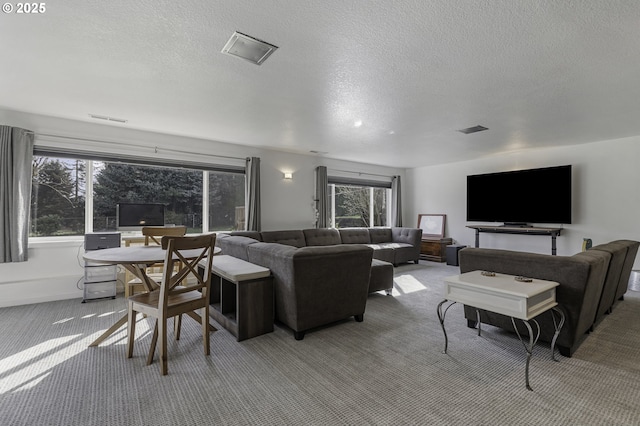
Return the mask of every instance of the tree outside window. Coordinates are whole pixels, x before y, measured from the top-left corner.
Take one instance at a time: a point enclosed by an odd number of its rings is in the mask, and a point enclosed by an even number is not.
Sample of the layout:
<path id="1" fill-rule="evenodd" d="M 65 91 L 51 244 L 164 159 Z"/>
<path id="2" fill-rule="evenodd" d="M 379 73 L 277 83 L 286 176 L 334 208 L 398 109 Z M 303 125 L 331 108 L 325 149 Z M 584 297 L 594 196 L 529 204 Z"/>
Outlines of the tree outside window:
<path id="1" fill-rule="evenodd" d="M 157 203 L 166 205 L 165 224 L 186 225 L 188 234 L 203 232 L 203 203 L 208 199 L 208 223 L 209 231 L 244 229 L 245 176 L 241 173 L 196 170 L 184 168 L 152 166 L 111 162 L 102 162 L 77 159 L 34 156 L 32 182 L 30 237 L 83 235 L 87 232 L 116 231 L 116 207 L 118 203 Z M 93 220 L 92 229 L 85 229 L 87 197 L 91 198 Z M 86 170 L 90 165 L 93 170 L 93 193 L 86 194 Z M 205 177 L 208 183 L 208 193 L 203 193 Z"/>
<path id="2" fill-rule="evenodd" d="M 34 156 L 33 162 L 32 177 L 31 211 L 30 236 L 49 236 L 80 235 L 84 234 L 85 208 L 85 165 L 83 160 L 64 159 Z"/>
<path id="3" fill-rule="evenodd" d="M 362 186 L 330 184 L 329 193 L 330 218 L 331 222 L 335 228 L 358 227 L 387 226 L 387 208 L 388 190 L 385 188 L 378 188 Z"/>
<path id="4" fill-rule="evenodd" d="M 217 172 L 219 173 L 209 173 L 209 230 L 213 232 L 227 230 L 244 230 L 245 198 L 245 174 Z"/>
<path id="5" fill-rule="evenodd" d="M 118 203 L 149 203 L 165 205 L 165 224 L 186 225 L 188 233 L 202 232 L 202 171 L 164 167 L 158 167 L 106 162 L 98 165 L 97 170 L 94 175 L 94 231 L 113 231 L 117 229 L 116 218 L 116 207 Z"/>

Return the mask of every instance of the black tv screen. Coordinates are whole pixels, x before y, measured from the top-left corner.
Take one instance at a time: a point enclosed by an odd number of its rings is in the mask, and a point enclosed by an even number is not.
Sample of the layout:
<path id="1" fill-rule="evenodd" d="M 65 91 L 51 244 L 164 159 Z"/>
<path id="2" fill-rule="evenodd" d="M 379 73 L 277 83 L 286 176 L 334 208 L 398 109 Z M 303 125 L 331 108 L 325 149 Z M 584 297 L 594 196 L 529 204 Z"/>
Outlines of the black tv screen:
<path id="1" fill-rule="evenodd" d="M 164 220 L 165 206 L 161 204 L 131 203 L 119 203 L 117 206 L 117 229 L 126 231 L 129 230 L 134 231 L 139 230 L 144 226 L 164 226 Z"/>
<path id="2" fill-rule="evenodd" d="M 508 225 L 523 225 L 533 223 L 570 224 L 572 215 L 572 170 L 571 165 L 467 176 L 467 221 L 498 222 L 503 222 Z"/>

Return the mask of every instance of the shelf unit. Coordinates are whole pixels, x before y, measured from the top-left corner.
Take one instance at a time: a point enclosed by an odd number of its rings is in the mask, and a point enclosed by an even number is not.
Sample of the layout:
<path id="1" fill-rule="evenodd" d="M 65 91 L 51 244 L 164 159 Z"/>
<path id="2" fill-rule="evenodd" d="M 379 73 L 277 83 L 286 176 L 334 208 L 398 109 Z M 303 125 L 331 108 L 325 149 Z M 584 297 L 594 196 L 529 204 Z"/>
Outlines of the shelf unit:
<path id="1" fill-rule="evenodd" d="M 240 341 L 271 332 L 274 328 L 274 288 L 273 277 L 268 269 L 225 255 L 219 255 L 214 257 L 211 274 L 210 310 L 209 315 Z M 200 266 L 200 273 L 204 274 L 204 268 Z"/>
<path id="2" fill-rule="evenodd" d="M 110 298 L 115 299 L 116 295 L 117 281 L 117 265 L 106 265 L 99 263 L 89 261 L 85 261 L 84 272 L 83 298 L 82 303 L 91 300 L 106 298 Z M 120 233 L 93 233 L 85 235 L 84 244 L 85 252 L 89 251 L 120 247 Z"/>

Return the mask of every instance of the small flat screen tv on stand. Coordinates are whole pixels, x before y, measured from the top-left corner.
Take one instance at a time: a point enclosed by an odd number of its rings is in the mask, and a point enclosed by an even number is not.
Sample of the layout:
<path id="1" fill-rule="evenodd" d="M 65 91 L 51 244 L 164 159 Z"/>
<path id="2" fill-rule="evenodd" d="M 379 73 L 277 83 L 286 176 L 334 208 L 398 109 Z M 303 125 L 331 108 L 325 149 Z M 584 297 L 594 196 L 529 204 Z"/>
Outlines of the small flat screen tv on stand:
<path id="1" fill-rule="evenodd" d="M 117 230 L 125 232 L 140 232 L 143 226 L 164 226 L 165 222 L 165 208 L 164 204 L 152 203 L 119 203 L 117 206 L 117 212 L 116 216 L 117 224 Z"/>

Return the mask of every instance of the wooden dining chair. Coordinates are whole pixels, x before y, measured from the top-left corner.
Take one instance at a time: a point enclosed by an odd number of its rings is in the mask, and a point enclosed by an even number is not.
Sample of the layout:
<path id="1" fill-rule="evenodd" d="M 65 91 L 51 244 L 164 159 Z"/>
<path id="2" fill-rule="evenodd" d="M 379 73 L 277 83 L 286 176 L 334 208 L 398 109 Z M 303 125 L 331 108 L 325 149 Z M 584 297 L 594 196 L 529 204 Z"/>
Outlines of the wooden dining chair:
<path id="1" fill-rule="evenodd" d="M 184 236 L 186 233 L 186 226 L 170 226 L 168 227 L 152 226 L 142 227 L 141 231 L 144 238 L 144 245 L 160 245 L 161 238 L 164 236 Z M 125 283 L 125 299 L 136 293 L 136 291 L 144 290 L 144 287 L 139 277 L 134 277 L 131 273 L 127 272 Z M 147 275 L 156 282 L 160 282 L 162 275 L 162 263 L 151 266 L 147 268 Z"/>
<path id="2" fill-rule="evenodd" d="M 216 237 L 214 233 L 192 237 L 174 237 L 166 236 L 162 238 L 161 244 L 166 253 L 162 278 L 159 289 L 150 292 L 133 295 L 128 298 L 128 330 L 127 353 L 128 358 L 132 358 L 134 345 L 136 317 L 139 312 L 156 319 L 156 324 L 149 352 L 147 364 L 152 360 L 156 344 L 156 335 L 159 339 L 160 367 L 162 375 L 166 375 L 168 371 L 167 362 L 167 333 L 168 319 L 202 309 L 199 318 L 201 322 L 205 355 L 209 355 L 210 351 L 209 326 L 209 300 L 211 280 L 211 267 Z M 196 258 L 187 259 L 182 255 L 181 250 L 198 250 Z M 186 287 L 181 285 L 187 278 L 192 278 L 197 283 Z M 204 269 L 202 277 L 198 271 L 198 263 L 204 259 Z M 175 263 L 181 264 L 179 270 L 174 272 Z"/>

